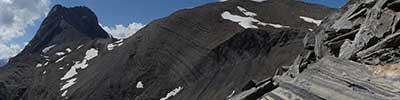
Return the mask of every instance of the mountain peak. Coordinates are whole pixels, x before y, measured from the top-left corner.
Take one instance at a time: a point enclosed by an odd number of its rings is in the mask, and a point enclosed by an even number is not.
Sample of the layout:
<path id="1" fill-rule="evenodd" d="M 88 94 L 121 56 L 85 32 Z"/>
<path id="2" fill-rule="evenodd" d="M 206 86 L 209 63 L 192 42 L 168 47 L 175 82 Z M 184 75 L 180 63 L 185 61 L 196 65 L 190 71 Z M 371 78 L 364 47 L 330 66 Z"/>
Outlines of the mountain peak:
<path id="1" fill-rule="evenodd" d="M 34 52 L 44 48 L 45 47 L 50 45 L 57 44 L 65 43 L 69 41 L 73 41 L 75 42 L 69 45 L 77 45 L 82 43 L 88 40 L 91 40 L 99 38 L 111 38 L 109 34 L 100 27 L 97 17 L 93 11 L 88 8 L 84 6 L 72 7 L 65 7 L 58 4 L 53 7 L 41 25 L 34 38 L 30 41 L 29 45 L 25 48 L 30 52 Z"/>
<path id="2" fill-rule="evenodd" d="M 66 21 L 69 25 L 70 24 L 79 30 L 85 33 L 92 33 L 90 34 L 86 34 L 91 37 L 109 38 L 109 35 L 103 30 L 101 28 L 98 24 L 99 23 L 97 17 L 94 12 L 89 9 L 88 7 L 82 6 L 68 8 L 61 5 L 55 5 L 52 9 L 48 15 L 48 16 L 49 17 L 45 18 L 50 20 L 50 22 L 55 21 L 50 19 L 62 20 Z M 45 24 L 47 20 L 44 21 Z"/>

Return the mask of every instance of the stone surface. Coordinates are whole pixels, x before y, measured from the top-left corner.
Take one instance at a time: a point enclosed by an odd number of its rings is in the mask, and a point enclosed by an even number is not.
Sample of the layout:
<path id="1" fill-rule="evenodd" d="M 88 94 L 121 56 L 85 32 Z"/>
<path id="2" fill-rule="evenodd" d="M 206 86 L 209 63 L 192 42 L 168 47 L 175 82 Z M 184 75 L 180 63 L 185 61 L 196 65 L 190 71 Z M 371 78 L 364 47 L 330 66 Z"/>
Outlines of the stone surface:
<path id="1" fill-rule="evenodd" d="M 341 31 L 350 30 L 352 29 L 354 25 L 353 24 L 353 23 L 347 20 L 340 20 L 336 21 L 334 25 L 332 27 L 334 30 L 335 28 L 337 32 Z"/>
<path id="2" fill-rule="evenodd" d="M 388 46 L 398 46 L 398 44 L 399 46 L 398 41 L 394 41 L 398 38 L 399 38 L 400 34 L 400 32 L 396 32 L 396 33 L 390 35 L 380 41 L 374 45 L 362 51 L 361 51 L 358 53 L 357 54 L 358 57 L 362 57 L 368 54 L 372 54 L 370 53 L 380 50 L 378 49 L 388 48 Z"/>

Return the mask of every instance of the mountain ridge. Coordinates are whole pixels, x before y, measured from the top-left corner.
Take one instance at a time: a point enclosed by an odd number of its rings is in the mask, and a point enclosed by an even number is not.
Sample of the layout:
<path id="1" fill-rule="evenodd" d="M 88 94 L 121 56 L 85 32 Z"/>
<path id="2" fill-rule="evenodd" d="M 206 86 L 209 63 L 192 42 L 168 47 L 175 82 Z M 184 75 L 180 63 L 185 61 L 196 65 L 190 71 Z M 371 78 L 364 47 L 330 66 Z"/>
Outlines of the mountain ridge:
<path id="1" fill-rule="evenodd" d="M 94 23 L 92 18 L 85 24 L 85 18 L 79 15 L 91 15 L 91 11 L 84 7 L 77 7 L 83 9 L 84 14 L 80 14 L 81 11 L 66 16 L 72 16 L 72 22 L 78 24 L 71 24 L 71 20 L 66 20 L 66 27 L 60 28 L 68 31 L 49 31 L 45 28 L 40 28 L 37 34 L 62 34 L 45 45 L 41 45 L 41 36 L 35 37 L 32 43 L 28 44 L 26 51 L 12 60 L 0 74 L 0 91 L 5 95 L 0 95 L 0 99 L 23 100 L 52 100 L 57 99 L 80 100 L 124 100 L 128 99 L 145 100 L 153 100 L 163 98 L 171 91 L 177 89 L 181 93 L 169 99 L 181 100 L 194 99 L 200 100 L 215 99 L 225 99 L 234 89 L 238 91 L 248 83 L 261 80 L 267 77 L 274 75 L 275 71 L 279 66 L 288 65 L 294 60 L 304 47 L 302 38 L 309 32 L 316 29 L 319 25 L 308 19 L 321 19 L 336 9 L 328 8 L 293 0 L 286 0 L 286 2 L 277 2 L 280 0 L 270 0 L 259 3 L 246 0 L 229 0 L 231 1 L 213 3 L 194 8 L 179 11 L 169 16 L 152 22 L 127 40 L 116 40 L 101 33 L 103 29 L 98 29 L 98 23 Z M 246 29 L 238 22 L 222 17 L 223 12 L 229 12 L 234 16 L 258 20 L 260 25 L 253 29 Z M 63 18 L 49 14 L 47 19 L 42 26 L 47 28 L 46 23 L 56 23 Z M 97 31 L 101 31 L 100 38 L 90 38 L 90 34 Z M 51 12 L 57 12 L 64 7 L 56 5 Z M 81 23 L 92 31 L 79 28 L 75 28 Z M 244 9 L 257 14 L 257 16 L 246 15 Z M 143 84 L 144 88 L 136 88 L 138 82 Z M 77 38 L 69 39 L 71 34 L 76 34 Z M 64 8 L 68 11 L 75 8 Z M 276 26 L 291 26 L 288 28 Z M 277 11 L 271 9 L 279 9 L 283 11 Z M 61 41 L 68 41 L 64 43 L 57 43 Z M 43 49 L 53 47 L 47 51 Z M 56 20 L 52 21 L 54 16 Z M 12 79 L 8 77 L 17 77 Z"/>

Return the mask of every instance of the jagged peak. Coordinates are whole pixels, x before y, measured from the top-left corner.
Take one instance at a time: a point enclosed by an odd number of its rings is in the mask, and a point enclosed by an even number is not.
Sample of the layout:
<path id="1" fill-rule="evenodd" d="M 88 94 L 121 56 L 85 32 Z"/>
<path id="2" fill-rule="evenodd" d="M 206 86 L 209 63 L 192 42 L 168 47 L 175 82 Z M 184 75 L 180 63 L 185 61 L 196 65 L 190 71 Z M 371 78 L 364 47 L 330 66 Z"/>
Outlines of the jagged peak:
<path id="1" fill-rule="evenodd" d="M 107 38 L 111 37 L 97 24 L 99 23 L 97 17 L 94 12 L 87 7 L 85 6 L 70 7 L 70 8 L 57 4 L 52 9 L 49 13 L 42 25 L 42 26 L 46 24 L 54 24 L 54 23 L 55 22 L 59 22 L 55 24 L 61 23 L 60 22 L 60 21 L 64 21 L 73 26 L 79 31 L 83 32 L 84 33 L 91 33 L 86 35 L 90 36 L 88 37 L 97 38 Z"/>
<path id="2" fill-rule="evenodd" d="M 97 17 L 94 12 L 87 7 L 83 6 L 71 7 L 65 7 L 61 5 L 57 4 L 57 5 L 53 6 L 41 25 L 34 38 L 30 41 L 29 45 L 25 48 L 30 52 L 41 51 L 39 50 L 45 47 L 57 43 L 65 43 L 69 41 L 76 41 L 74 42 L 84 41 L 101 38 L 111 38 L 109 34 L 100 27 Z"/>
<path id="3" fill-rule="evenodd" d="M 94 15 L 94 12 L 89 9 L 88 7 L 84 6 L 67 7 L 64 6 L 60 4 L 57 4 L 53 6 L 49 13 L 49 15 L 56 14 L 58 13 L 56 12 L 65 12 L 65 10 L 78 10 L 87 11 L 89 13 Z"/>

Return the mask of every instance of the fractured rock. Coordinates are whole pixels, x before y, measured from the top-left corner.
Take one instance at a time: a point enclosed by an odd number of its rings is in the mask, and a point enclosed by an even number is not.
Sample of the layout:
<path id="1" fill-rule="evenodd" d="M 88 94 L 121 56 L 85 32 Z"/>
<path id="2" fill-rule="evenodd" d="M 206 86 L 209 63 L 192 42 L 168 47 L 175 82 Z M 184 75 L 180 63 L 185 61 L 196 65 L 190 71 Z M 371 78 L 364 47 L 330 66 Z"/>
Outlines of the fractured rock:
<path id="1" fill-rule="evenodd" d="M 368 48 L 368 49 L 361 51 L 358 53 L 357 54 L 358 57 L 361 57 L 371 53 L 379 50 L 380 49 L 384 48 L 388 46 L 399 46 L 399 43 L 397 43 L 398 41 L 396 41 L 395 43 L 396 38 L 398 40 L 399 36 L 400 36 L 400 32 L 398 32 L 393 34 L 392 34 L 388 36 L 384 39 L 379 42 L 373 46 Z"/>
<path id="2" fill-rule="evenodd" d="M 321 98 L 332 100 L 357 100 L 364 99 L 383 100 L 391 98 L 394 99 L 399 97 L 399 94 L 395 93 L 400 88 L 396 84 L 395 80 L 380 78 L 375 78 L 369 70 L 368 66 L 353 62 L 343 59 L 339 59 L 332 57 L 325 57 L 318 62 L 310 66 L 306 71 L 302 73 L 293 80 L 292 81 L 288 81 L 284 79 L 277 78 L 279 83 L 289 84 L 293 85 L 298 88 L 305 89 L 303 90 L 308 91 L 304 93 L 311 93 L 308 95 L 315 95 Z M 382 82 L 388 82 L 386 83 L 380 83 Z"/>
<path id="3" fill-rule="evenodd" d="M 230 100 L 256 100 L 258 98 L 263 97 L 261 96 L 268 92 L 276 88 L 276 87 L 273 83 L 272 78 L 268 78 L 267 81 L 259 86 L 255 87 L 252 88 L 242 92 L 230 98 L 227 99 Z"/>
<path id="4" fill-rule="evenodd" d="M 282 74 L 278 74 L 273 78 L 279 87 L 263 95 L 260 100 L 294 99 L 305 100 L 396 100 L 400 99 L 400 73 L 400 44 L 400 32 L 398 32 L 398 25 L 400 18 L 393 6 L 400 0 L 350 0 L 357 3 L 341 15 L 336 18 L 339 20 L 331 19 L 323 22 L 337 21 L 332 24 L 321 23 L 329 27 L 320 27 L 322 31 L 315 36 L 315 42 L 314 53 L 317 59 L 308 58 L 307 55 L 301 55 L 302 60 L 307 63 L 304 70 L 300 71 L 296 70 L 303 64 L 295 61 L 293 65 L 289 67 L 287 71 Z M 333 32 L 331 28 L 335 28 Z M 344 24 L 347 23 L 348 27 Z"/>
<path id="5" fill-rule="evenodd" d="M 353 27 L 354 26 L 353 23 L 347 20 L 339 20 L 335 22 L 332 26 L 332 28 L 336 30 L 336 32 L 339 32 L 351 30 Z"/>
<path id="6" fill-rule="evenodd" d="M 377 0 L 373 8 L 383 9 L 384 5 L 386 4 L 388 0 Z"/>
<path id="7" fill-rule="evenodd" d="M 392 25 L 392 33 L 393 33 L 397 31 L 399 26 L 398 25 L 400 21 L 400 13 L 398 12 L 395 13 L 395 18 Z"/>
<path id="8" fill-rule="evenodd" d="M 327 44 L 334 42 L 345 39 L 351 39 L 352 36 L 354 39 L 354 35 L 360 30 L 358 29 L 356 29 L 352 31 L 344 34 L 336 37 L 326 42 L 329 43 Z"/>
<path id="9" fill-rule="evenodd" d="M 350 59 L 351 58 L 353 53 L 355 52 L 353 50 L 355 49 L 351 46 L 353 46 L 352 42 L 350 40 L 346 39 L 344 43 L 342 45 L 340 49 L 339 58 L 348 59 Z"/>
<path id="10" fill-rule="evenodd" d="M 378 25 L 377 26 L 377 30 L 375 32 L 377 38 L 381 38 L 385 36 L 385 34 L 389 34 L 386 32 L 390 32 L 390 31 L 392 27 L 391 27 L 393 23 L 395 17 L 394 12 L 389 11 L 385 11 L 380 15 L 379 20 L 380 24 Z"/>
<path id="11" fill-rule="evenodd" d="M 363 15 L 364 15 L 364 14 L 367 10 L 368 9 L 364 8 L 363 9 L 359 11 L 352 15 L 353 16 L 348 17 L 348 20 L 352 20 L 353 18 L 357 18 Z"/>
<path id="12" fill-rule="evenodd" d="M 380 23 L 378 19 L 377 19 L 380 14 L 380 12 L 381 10 L 376 8 L 372 8 L 367 17 L 365 21 L 361 26 L 360 30 L 356 35 L 354 41 L 352 41 L 352 46 L 348 46 L 352 49 L 347 49 L 350 50 L 348 54 L 345 55 L 347 56 L 343 58 L 347 59 L 351 59 L 349 58 L 355 55 L 355 53 L 356 53 L 369 43 L 370 39 L 371 39 L 377 35 L 375 34 L 374 34 L 377 29 L 377 27 Z"/>

